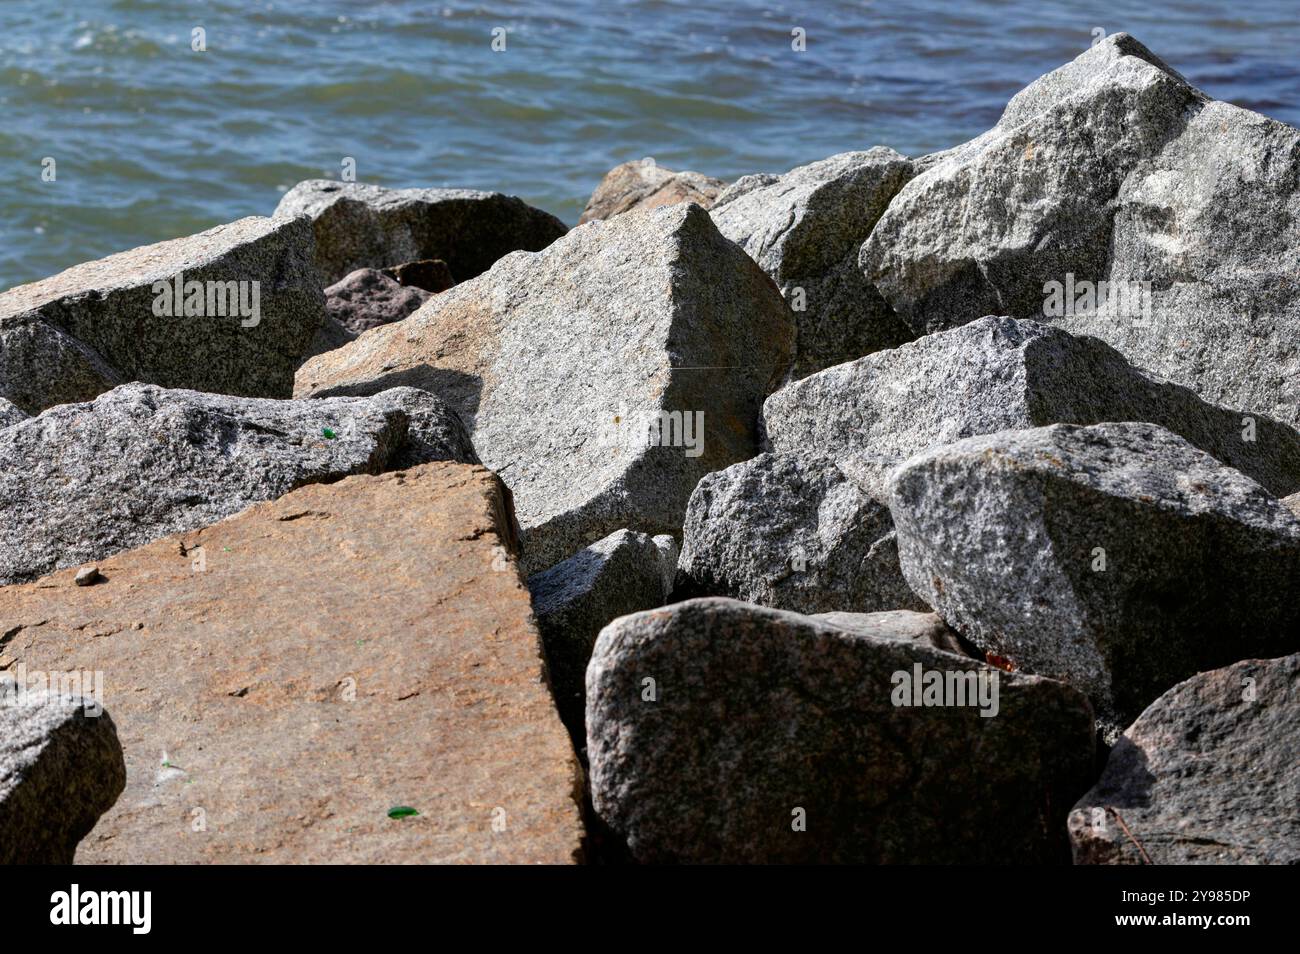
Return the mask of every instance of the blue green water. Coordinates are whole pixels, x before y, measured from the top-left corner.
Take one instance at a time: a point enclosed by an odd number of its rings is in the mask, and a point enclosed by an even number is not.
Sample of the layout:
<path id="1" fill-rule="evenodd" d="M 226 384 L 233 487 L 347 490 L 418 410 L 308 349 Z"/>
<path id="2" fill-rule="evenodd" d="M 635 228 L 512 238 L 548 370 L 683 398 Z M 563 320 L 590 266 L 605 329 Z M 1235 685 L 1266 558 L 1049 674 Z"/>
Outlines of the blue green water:
<path id="1" fill-rule="evenodd" d="M 1300 119 L 1300 5 L 1293 0 L 1229 5 L 1216 2 L 854 2 L 772 3 L 708 0 L 445 3 L 318 0 L 221 0 L 209 4 L 156 0 L 0 0 L 0 202 L 0 288 L 42 277 L 81 261 L 273 209 L 283 191 L 302 178 L 339 177 L 344 156 L 356 158 L 358 179 L 396 186 L 463 186 L 515 193 L 573 223 L 600 175 L 617 162 L 644 157 L 728 179 L 752 171 L 779 171 L 841 151 L 885 144 L 911 154 L 956 144 L 988 128 L 1017 89 L 1087 48 L 1095 30 L 1131 32 L 1207 92 L 1294 124 Z M 191 49 L 196 26 L 206 31 L 206 52 Z M 806 32 L 806 51 L 791 49 L 795 26 Z M 55 159 L 55 181 L 41 180 L 45 157 Z M 505 29 L 506 50 L 492 50 L 493 30 Z"/>

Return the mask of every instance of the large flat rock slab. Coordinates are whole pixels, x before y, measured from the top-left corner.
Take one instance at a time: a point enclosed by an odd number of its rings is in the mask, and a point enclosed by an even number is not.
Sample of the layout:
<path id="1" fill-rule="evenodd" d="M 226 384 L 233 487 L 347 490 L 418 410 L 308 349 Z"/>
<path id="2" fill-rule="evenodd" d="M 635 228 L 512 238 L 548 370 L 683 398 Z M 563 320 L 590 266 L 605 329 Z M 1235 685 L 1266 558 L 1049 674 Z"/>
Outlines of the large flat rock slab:
<path id="1" fill-rule="evenodd" d="M 75 587 L 73 569 L 0 591 L 4 641 L 0 665 L 104 672 L 104 705 L 113 714 L 126 755 L 127 789 L 78 850 L 79 863 L 321 863 L 470 862 L 567 863 L 580 856 L 580 771 L 543 679 L 539 636 L 530 619 L 529 595 L 513 563 L 509 513 L 499 481 L 479 466 L 439 462 L 400 472 L 308 486 L 207 528 L 176 536 L 100 561 L 103 583 Z M 388 817 L 398 807 L 414 808 L 419 815 Z"/>

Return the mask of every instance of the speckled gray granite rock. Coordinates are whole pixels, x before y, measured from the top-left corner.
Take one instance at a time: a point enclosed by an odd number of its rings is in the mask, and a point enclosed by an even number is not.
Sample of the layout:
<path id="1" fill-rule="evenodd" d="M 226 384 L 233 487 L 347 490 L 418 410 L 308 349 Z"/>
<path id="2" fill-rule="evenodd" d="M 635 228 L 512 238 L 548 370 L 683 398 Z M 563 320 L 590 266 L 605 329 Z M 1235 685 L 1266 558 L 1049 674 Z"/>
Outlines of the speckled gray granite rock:
<path id="1" fill-rule="evenodd" d="M 915 642 L 939 650 L 973 658 L 968 648 L 962 645 L 960 637 L 935 613 L 904 610 L 891 610 L 865 613 L 837 612 L 813 614 L 810 618 L 858 635 Z"/>
<path id="2" fill-rule="evenodd" d="M 126 779 L 124 756 L 114 723 L 96 701 L 44 691 L 27 684 L 19 687 L 8 673 L 0 674 L 0 865 L 29 864 L 72 864 L 75 848 L 124 790 Z"/>
<path id="3" fill-rule="evenodd" d="M 891 200 L 914 173 L 910 160 L 889 148 L 877 147 L 867 151 L 844 153 L 794 169 L 780 176 L 745 176 L 719 196 L 710 213 L 722 234 L 738 243 L 771 276 L 795 311 L 797 322 L 797 375 L 801 376 L 885 348 L 892 348 L 916 336 L 865 278 L 858 266 L 858 250 Z"/>
<path id="4" fill-rule="evenodd" d="M 74 267 L 50 278 L 0 293 L 0 393 L 30 414 L 59 403 L 87 400 L 125 380 L 245 396 L 289 397 L 298 361 L 310 344 L 324 315 L 322 292 L 312 262 L 312 235 L 308 224 L 250 217 L 191 236 L 142 247 Z"/>
<path id="5" fill-rule="evenodd" d="M 1108 739 L 1117 734 L 1165 690 L 1201 670 L 1226 665 L 1243 657 L 1276 655 L 1300 648 L 1300 520 L 1256 483 L 1158 426 L 1117 422 L 1087 427 L 1063 425 L 970 438 L 917 455 L 893 473 L 890 500 L 903 572 L 909 583 L 952 627 L 981 649 L 998 655 L 1018 669 L 1062 679 L 1088 692 Z"/>
<path id="6" fill-rule="evenodd" d="M 918 334 L 932 332 L 989 314 L 1042 315 L 1045 282 L 1063 279 L 1067 272 L 1093 280 L 1105 277 L 1115 198 L 1128 174 L 1179 134 L 1189 110 L 1205 98 L 1131 36 L 1114 33 L 1068 64 L 1042 77 L 1013 97 L 995 128 L 951 151 L 902 189 L 862 248 L 861 263 L 866 275 Z"/>
<path id="7" fill-rule="evenodd" d="M 1282 499 L 1282 503 L 1287 506 L 1290 510 L 1298 516 L 1300 516 L 1300 492 Z"/>
<path id="8" fill-rule="evenodd" d="M 30 416 L 24 412 L 15 405 L 4 398 L 0 398 L 0 429 L 27 419 Z"/>
<path id="9" fill-rule="evenodd" d="M 1053 680 L 997 671 L 974 660 L 936 650 L 916 640 L 853 633 L 804 616 L 721 599 L 695 600 L 621 618 L 601 631 L 587 674 L 587 731 L 593 804 L 600 818 L 627 842 L 632 857 L 641 862 L 794 863 L 1066 863 L 1069 858 L 1065 813 L 1091 781 L 1094 740 L 1092 712 L 1084 695 Z M 964 705 L 895 705 L 916 700 L 905 687 L 920 666 L 922 687 L 931 679 L 984 691 L 982 707 L 972 690 Z"/>
<path id="10" fill-rule="evenodd" d="M 374 185 L 310 179 L 299 183 L 283 196 L 275 211 L 275 218 L 310 217 L 315 237 L 315 260 L 325 284 L 330 286 L 358 268 L 384 268 L 424 259 L 442 259 L 459 282 L 474 278 L 512 250 L 540 251 L 568 230 L 560 220 L 513 197 L 498 193 L 459 189 L 390 189 Z"/>
<path id="11" fill-rule="evenodd" d="M 664 585 L 663 557 L 676 555 L 673 551 L 663 552 L 656 540 L 642 533 L 619 530 L 553 567 L 532 576 L 527 581 L 539 630 L 542 636 L 552 692 L 561 718 L 579 746 L 584 745 L 585 671 L 599 631 L 614 618 L 663 605 L 668 595 Z"/>
<path id="12" fill-rule="evenodd" d="M 606 174 L 590 198 L 579 220 L 579 226 L 591 221 L 608 219 L 631 210 L 645 211 L 683 202 L 693 202 L 708 209 L 727 186 L 723 181 L 694 172 L 677 172 L 658 165 L 653 159 L 627 161 L 615 167 Z"/>
<path id="13" fill-rule="evenodd" d="M 1202 673 L 1168 691 L 1148 708 L 1118 741 L 1096 786 L 1078 801 L 1068 820 L 1076 864 L 1300 864 L 1300 707 L 1300 654 L 1282 658 L 1244 661 L 1223 669 Z"/>
<path id="14" fill-rule="evenodd" d="M 1047 324 L 1004 317 L 984 317 L 961 327 L 930 335 L 893 350 L 879 352 L 786 385 L 764 403 L 764 422 L 771 449 L 784 454 L 820 453 L 835 459 L 865 454 L 899 460 L 928 448 L 974 435 L 1060 423 L 1091 424 L 1115 420 L 1157 423 L 1246 474 L 1277 495 L 1300 490 L 1300 431 L 1260 414 L 1251 415 L 1208 404 L 1190 390 L 1133 368 L 1115 349 L 1097 339 L 1074 335 Z"/>
<path id="15" fill-rule="evenodd" d="M 886 504 L 870 496 L 832 461 L 810 456 L 764 454 L 703 477 L 691 495 L 684 524 L 682 549 L 672 596 L 676 599 L 710 596 L 726 596 L 766 606 L 803 613 L 928 609 L 909 588 L 900 571 L 891 515 Z"/>
<path id="16" fill-rule="evenodd" d="M 1097 310 L 1084 299 L 1057 316 L 1067 327 L 1106 338 L 1136 364 L 1190 387 L 1208 400 L 1300 424 L 1300 198 L 1294 185 L 1300 172 L 1300 133 L 1293 127 L 1209 98 L 1127 34 L 1114 34 L 1016 95 L 993 130 L 939 157 L 899 193 L 862 249 L 860 264 L 868 278 L 918 333 L 949 327 L 992 313 L 1034 318 L 1049 316 L 1049 283 L 1083 282 L 1139 292 L 1135 300 L 1117 296 Z"/>
<path id="17" fill-rule="evenodd" d="M 1300 189 L 1300 130 L 1217 100 L 1204 105 L 1157 158 L 1125 182 L 1117 200 L 1108 277 L 1111 282 L 1151 282 L 1149 314 L 1137 313 L 1117 301 L 1104 303 L 1097 311 L 1061 319 L 1066 327 L 1110 341 L 1133 362 L 1193 388 L 1209 400 L 1270 415 L 1300 427 Z"/>
<path id="18" fill-rule="evenodd" d="M 25 413 L 32 414 L 52 405 L 88 400 L 122 382 L 120 375 L 106 363 L 102 357 L 72 337 L 47 323 L 37 314 L 25 313 L 0 317 L 0 396 Z"/>
<path id="19" fill-rule="evenodd" d="M 364 268 L 354 271 L 338 282 L 325 289 L 326 312 L 355 336 L 368 329 L 405 319 L 431 297 L 431 293 L 417 287 L 404 285 L 380 271 L 372 268 Z"/>
<path id="20" fill-rule="evenodd" d="M 500 261 L 488 273 L 434 297 L 404 322 L 371 330 L 350 345 L 307 362 L 297 374 L 297 395 L 363 394 L 398 383 L 426 387 L 451 403 L 464 420 L 483 463 L 501 477 L 513 493 L 522 534 L 524 572 L 537 573 L 620 528 L 653 534 L 679 534 L 690 494 L 702 476 L 758 453 L 757 420 L 762 401 L 784 378 L 793 358 L 793 316 L 770 279 L 735 245 L 719 234 L 705 210 L 688 203 L 587 224 L 537 254 L 516 253 Z"/>
<path id="21" fill-rule="evenodd" d="M 0 585 L 34 579 L 55 569 L 98 559 L 170 534 L 212 524 L 256 502 L 274 499 L 303 484 L 332 481 L 351 474 L 383 472 L 433 460 L 477 461 L 455 414 L 433 394 L 403 387 L 369 398 L 346 398 L 312 402 L 241 398 L 133 384 L 121 386 L 87 404 L 61 405 L 0 432 L 0 508 L 7 517 L 0 525 Z"/>

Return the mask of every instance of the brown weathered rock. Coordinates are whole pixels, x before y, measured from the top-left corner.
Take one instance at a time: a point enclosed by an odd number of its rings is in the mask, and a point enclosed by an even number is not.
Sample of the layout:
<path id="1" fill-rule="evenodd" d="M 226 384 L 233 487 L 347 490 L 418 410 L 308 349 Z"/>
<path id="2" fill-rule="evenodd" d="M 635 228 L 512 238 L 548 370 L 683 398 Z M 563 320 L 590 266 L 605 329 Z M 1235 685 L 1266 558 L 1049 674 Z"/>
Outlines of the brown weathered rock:
<path id="1" fill-rule="evenodd" d="M 603 220 L 634 209 L 646 210 L 684 202 L 694 202 L 708 210 L 726 186 L 723 181 L 692 172 L 677 172 L 658 166 L 651 158 L 626 162 L 610 170 L 596 188 L 579 220 L 579 225 L 595 220 Z"/>
<path id="2" fill-rule="evenodd" d="M 430 297 L 430 293 L 420 288 L 406 286 L 385 271 L 363 268 L 354 271 L 338 282 L 325 289 L 325 305 L 327 315 L 336 320 L 352 337 L 372 328 L 403 320 L 419 308 Z"/>
<path id="3" fill-rule="evenodd" d="M 1282 503 L 1286 506 L 1300 518 L 1300 492 L 1282 499 Z"/>
<path id="4" fill-rule="evenodd" d="M 199 531 L 175 536 L 97 562 L 107 582 L 85 590 L 74 586 L 75 569 L 0 591 L 0 618 L 13 634 L 0 652 L 0 666 L 24 661 L 28 668 L 103 670 L 105 706 L 112 712 L 126 753 L 127 789 L 78 849 L 79 862 L 193 863 L 198 862 L 569 862 L 580 856 L 579 767 L 544 683 L 538 633 L 530 620 L 529 595 L 506 551 L 515 547 L 509 510 L 498 479 L 478 466 L 438 463 L 400 472 L 305 487 Z M 389 818 L 391 808 L 414 807 L 418 816 Z"/>

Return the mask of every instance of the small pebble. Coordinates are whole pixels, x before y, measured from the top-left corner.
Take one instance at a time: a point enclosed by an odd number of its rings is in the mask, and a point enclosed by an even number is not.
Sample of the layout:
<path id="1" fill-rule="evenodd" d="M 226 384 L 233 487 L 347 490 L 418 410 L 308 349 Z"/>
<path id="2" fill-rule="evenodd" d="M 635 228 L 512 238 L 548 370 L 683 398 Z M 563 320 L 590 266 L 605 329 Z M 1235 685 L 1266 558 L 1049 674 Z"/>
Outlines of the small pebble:
<path id="1" fill-rule="evenodd" d="M 90 586 L 102 581 L 103 578 L 97 566 L 89 566 L 78 571 L 75 577 L 75 584 L 78 586 Z"/>

